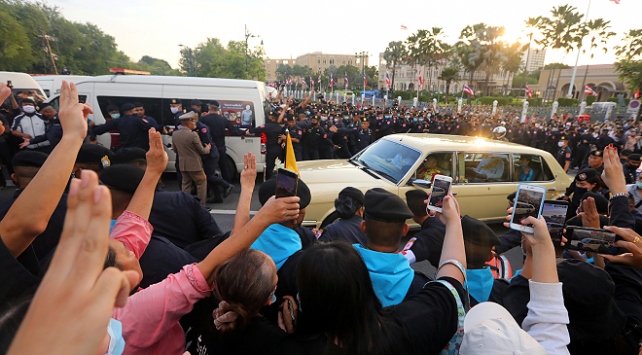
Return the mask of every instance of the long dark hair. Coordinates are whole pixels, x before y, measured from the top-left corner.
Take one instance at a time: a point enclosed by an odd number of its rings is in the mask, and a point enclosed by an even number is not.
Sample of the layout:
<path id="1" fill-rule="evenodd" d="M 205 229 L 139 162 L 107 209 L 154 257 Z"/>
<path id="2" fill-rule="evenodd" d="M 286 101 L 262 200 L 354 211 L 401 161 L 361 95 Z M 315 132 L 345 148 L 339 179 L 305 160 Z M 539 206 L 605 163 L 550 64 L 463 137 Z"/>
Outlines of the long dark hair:
<path id="1" fill-rule="evenodd" d="M 353 217 L 358 209 L 362 207 L 360 203 L 350 196 L 340 195 L 336 200 L 335 198 L 334 205 L 336 210 L 338 214 L 341 219 L 348 219 Z"/>
<path id="2" fill-rule="evenodd" d="M 394 352 L 393 341 L 389 333 L 390 326 L 395 324 L 383 317 L 382 306 L 374 291 L 368 271 L 360 255 L 350 244 L 343 242 L 318 243 L 304 252 L 297 268 L 297 281 L 301 310 L 299 329 L 305 333 L 324 334 L 327 338 L 327 344 L 330 348 L 336 343 L 346 354 L 388 354 Z"/>

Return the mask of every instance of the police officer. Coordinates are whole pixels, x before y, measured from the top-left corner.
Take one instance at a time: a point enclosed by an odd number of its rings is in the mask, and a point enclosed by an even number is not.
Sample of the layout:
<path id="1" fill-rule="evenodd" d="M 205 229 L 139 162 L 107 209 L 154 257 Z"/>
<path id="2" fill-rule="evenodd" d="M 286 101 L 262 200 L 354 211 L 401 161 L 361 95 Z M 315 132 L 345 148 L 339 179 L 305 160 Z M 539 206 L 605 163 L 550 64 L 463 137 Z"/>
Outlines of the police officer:
<path id="1" fill-rule="evenodd" d="M 388 111 L 384 114 L 383 118 L 380 122 L 379 132 L 378 133 L 378 137 L 383 137 L 394 133 L 394 127 L 396 123 L 396 119 L 393 115 L 393 111 L 391 110 L 386 110 Z"/>
<path id="2" fill-rule="evenodd" d="M 113 120 L 102 125 L 93 127 L 93 132 L 95 135 L 99 135 L 115 129 L 120 133 L 120 139 L 121 147 L 136 147 L 149 151 L 148 130 L 154 126 L 150 121 L 133 114 L 134 109 L 134 105 L 130 103 L 126 103 L 122 107 L 123 116 L 118 119 Z"/>
<path id="3" fill-rule="evenodd" d="M 594 137 L 592 133 L 592 129 L 585 131 L 579 135 L 578 139 L 578 143 L 574 157 L 571 165 L 573 168 L 583 166 L 587 158 L 587 154 L 590 148 L 590 145 L 594 143 Z"/>
<path id="4" fill-rule="evenodd" d="M 212 137 L 208 126 L 201 122 L 199 117 L 195 117 L 196 125 L 195 131 L 198 135 L 203 146 L 211 146 L 209 153 L 203 154 L 201 155 L 203 163 L 203 170 L 207 177 L 207 183 L 208 191 L 212 191 L 213 195 L 211 199 L 207 200 L 208 203 L 222 203 L 224 198 L 228 196 L 233 188 L 233 185 L 227 182 L 220 177 L 216 175 L 216 170 L 219 165 L 220 154 L 217 148 L 213 143 Z M 221 192 L 219 186 L 223 191 L 223 197 L 221 197 Z"/>
<path id="5" fill-rule="evenodd" d="M 282 151 L 280 140 L 283 130 L 280 124 L 280 119 L 281 121 L 284 115 L 278 115 L 274 110 L 269 113 L 269 121 L 258 127 L 249 128 L 246 132 L 247 135 L 265 133 L 267 138 L 266 145 L 266 180 L 270 178 L 273 175 L 275 166 L 275 159 L 281 155 Z"/>
<path id="6" fill-rule="evenodd" d="M 293 115 L 287 114 L 285 120 L 286 118 L 287 124 L 283 131 L 284 136 L 289 132 L 291 138 L 292 144 L 293 149 L 295 154 L 295 158 L 298 162 L 303 160 L 303 151 L 302 142 L 303 130 L 298 127 L 296 119 Z"/>
<path id="7" fill-rule="evenodd" d="M 323 128 L 319 124 L 320 117 L 317 115 L 313 115 L 311 118 L 311 126 L 303 130 L 303 160 L 319 160 L 319 144 L 323 141 L 329 141 L 328 136 Z"/>
<path id="8" fill-rule="evenodd" d="M 228 170 L 228 166 L 223 159 L 227 159 L 225 138 L 227 129 L 232 135 L 239 136 L 243 135 L 243 133 L 227 119 L 219 114 L 219 103 L 215 100 L 213 100 L 208 103 L 208 114 L 200 118 L 200 121 L 208 127 L 214 144 L 219 152 L 220 158 L 218 162 L 222 177 L 230 176 L 232 174 Z"/>
<path id="9" fill-rule="evenodd" d="M 363 245 L 367 245 L 366 235 L 361 229 L 361 224 L 363 220 L 364 206 L 364 194 L 359 190 L 353 187 L 345 187 L 339 194 L 334 203 L 337 214 L 339 219 L 324 227 L 318 240 L 323 242 L 338 241 L 345 241 L 353 244 L 357 243 Z"/>
<path id="10" fill-rule="evenodd" d="M 559 150 L 556 156 L 557 161 L 563 168 L 565 172 L 568 172 L 571 163 L 571 159 L 572 151 L 568 146 L 569 142 L 567 136 L 564 135 L 560 137 L 558 144 Z"/>
<path id="11" fill-rule="evenodd" d="M 354 154 L 364 149 L 370 145 L 374 140 L 374 135 L 372 131 L 369 127 L 371 122 L 364 118 L 361 123 L 361 128 L 357 131 L 356 138 L 357 136 L 355 148 L 356 152 Z"/>
<path id="12" fill-rule="evenodd" d="M 333 159 L 333 150 L 335 147 L 334 139 L 334 135 L 336 130 L 331 130 L 332 124 L 329 120 L 327 110 L 321 110 L 319 114 L 320 118 L 320 128 L 323 129 L 328 139 L 320 140 L 318 144 L 319 156 L 320 159 Z"/>

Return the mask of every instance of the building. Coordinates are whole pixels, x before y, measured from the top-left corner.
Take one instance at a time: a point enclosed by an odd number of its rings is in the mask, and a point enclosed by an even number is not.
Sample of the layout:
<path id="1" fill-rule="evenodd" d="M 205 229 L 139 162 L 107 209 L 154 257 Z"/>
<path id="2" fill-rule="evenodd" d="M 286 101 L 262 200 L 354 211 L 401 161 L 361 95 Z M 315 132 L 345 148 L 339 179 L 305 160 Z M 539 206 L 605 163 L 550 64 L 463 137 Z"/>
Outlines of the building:
<path id="1" fill-rule="evenodd" d="M 361 68 L 362 64 L 361 59 L 353 54 L 330 54 L 319 52 L 314 52 L 301 55 L 294 59 L 267 59 L 265 62 L 265 67 L 267 74 L 267 81 L 269 82 L 277 80 L 276 70 L 282 63 L 291 66 L 298 65 L 303 66 L 307 66 L 312 69 L 313 74 L 324 73 L 327 68 L 331 66 L 339 67 L 343 65 L 352 65 Z M 368 66 L 369 61 L 367 56 L 364 57 L 365 66 Z"/>
<path id="2" fill-rule="evenodd" d="M 546 49 L 530 48 L 530 59 L 529 56 L 529 49 L 526 49 L 523 54 L 522 61 L 525 66 L 525 71 L 530 73 L 543 68 L 545 64 Z"/>
<path id="3" fill-rule="evenodd" d="M 613 64 L 603 64 L 601 65 L 578 66 L 575 81 L 572 92 L 573 97 L 580 100 L 584 99 L 584 88 L 586 84 L 598 93 L 597 101 L 606 101 L 606 99 L 622 94 L 626 98 L 629 93 L 624 83 L 620 80 Z M 566 96 L 571 82 L 573 68 L 568 69 L 550 69 L 542 70 L 540 75 L 538 84 L 530 87 L 537 96 L 546 100 L 553 100 L 557 98 Z M 556 84 L 559 90 L 556 90 Z"/>

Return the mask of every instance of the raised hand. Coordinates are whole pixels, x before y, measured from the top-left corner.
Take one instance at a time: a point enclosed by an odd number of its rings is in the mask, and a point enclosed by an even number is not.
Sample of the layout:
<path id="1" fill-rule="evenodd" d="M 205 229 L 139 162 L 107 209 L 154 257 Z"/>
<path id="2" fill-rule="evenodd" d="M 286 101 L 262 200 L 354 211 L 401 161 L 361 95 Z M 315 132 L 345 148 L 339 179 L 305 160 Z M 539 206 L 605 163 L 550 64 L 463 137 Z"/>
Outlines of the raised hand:
<path id="1" fill-rule="evenodd" d="M 601 176 L 605 184 L 606 184 L 613 194 L 623 193 L 627 192 L 625 179 L 622 172 L 623 168 L 616 149 L 611 144 L 605 148 L 603 152 L 604 170 Z"/>
<path id="2" fill-rule="evenodd" d="M 296 196 L 285 197 L 276 199 L 273 195 L 258 212 L 255 218 L 259 217 L 264 218 L 272 224 L 279 223 L 294 219 L 300 214 L 299 204 L 300 198 Z"/>
<path id="3" fill-rule="evenodd" d="M 600 228 L 600 221 L 594 198 L 592 197 L 587 197 L 582 203 L 582 210 L 584 210 L 577 215 L 581 220 L 584 227 L 591 228 Z"/>
<path id="4" fill-rule="evenodd" d="M 257 173 L 256 168 L 256 156 L 250 152 L 244 155 L 244 169 L 240 175 L 240 183 L 243 188 L 247 187 L 253 189 L 255 185 Z"/>
<path id="5" fill-rule="evenodd" d="M 11 96 L 12 92 L 11 88 L 9 87 L 4 83 L 0 83 L 0 102 L 4 102 L 7 98 Z"/>
<path id="6" fill-rule="evenodd" d="M 642 239 L 639 234 L 632 230 L 627 228 L 622 228 L 614 226 L 605 226 L 604 228 L 620 236 L 624 240 L 619 240 L 614 243 L 615 246 L 627 249 L 630 252 L 619 255 L 601 255 L 606 259 L 612 262 L 615 262 L 633 266 L 638 268 L 642 268 Z"/>
<path id="7" fill-rule="evenodd" d="M 60 108 L 58 114 L 63 132 L 63 139 L 65 136 L 83 139 L 87 136 L 87 123 L 88 115 L 93 113 L 93 111 L 89 105 L 79 103 L 78 98 L 78 93 L 75 83 L 70 84 L 63 80 L 61 87 L 60 98 Z"/>
<path id="8" fill-rule="evenodd" d="M 151 128 L 148 133 L 149 138 L 149 142 L 150 148 L 146 155 L 147 165 L 147 170 L 158 174 L 162 174 L 167 166 L 168 158 L 167 154 L 164 149 L 161 134 L 157 132 L 155 128 Z"/>

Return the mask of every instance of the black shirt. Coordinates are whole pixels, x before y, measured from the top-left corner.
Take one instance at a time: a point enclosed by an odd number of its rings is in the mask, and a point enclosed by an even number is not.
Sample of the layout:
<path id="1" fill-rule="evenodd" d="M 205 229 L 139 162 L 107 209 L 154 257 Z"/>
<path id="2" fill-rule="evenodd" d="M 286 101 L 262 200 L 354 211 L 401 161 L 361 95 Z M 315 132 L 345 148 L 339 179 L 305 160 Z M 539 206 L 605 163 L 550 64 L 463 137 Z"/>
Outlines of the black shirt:
<path id="1" fill-rule="evenodd" d="M 217 114 L 209 114 L 199 118 L 199 121 L 208 126 L 215 146 L 219 148 L 225 148 L 225 143 L 226 129 L 233 134 L 239 136 L 243 133 L 227 119 L 224 117 Z"/>
<path id="2" fill-rule="evenodd" d="M 360 226 L 363 218 L 357 215 L 355 215 L 347 220 L 339 219 L 324 228 L 323 233 L 318 241 L 327 242 L 340 240 L 349 242 L 351 244 L 360 244 L 364 246 L 367 245 L 367 241 L 365 233 L 362 232 Z"/>
<path id="3" fill-rule="evenodd" d="M 438 218 L 428 218 L 421 224 L 421 230 L 413 236 L 416 240 L 410 249 L 414 254 L 417 262 L 428 260 L 434 267 L 438 266 L 442 251 L 443 243 L 445 235 L 445 227 Z"/>

